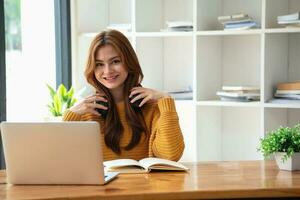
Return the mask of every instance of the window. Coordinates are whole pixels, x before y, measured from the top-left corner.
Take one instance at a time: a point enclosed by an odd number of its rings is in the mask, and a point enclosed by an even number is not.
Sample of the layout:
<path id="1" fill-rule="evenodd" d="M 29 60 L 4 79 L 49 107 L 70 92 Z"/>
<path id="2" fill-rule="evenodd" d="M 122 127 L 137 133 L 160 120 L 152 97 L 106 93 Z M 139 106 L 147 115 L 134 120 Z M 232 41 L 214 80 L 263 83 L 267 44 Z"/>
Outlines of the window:
<path id="1" fill-rule="evenodd" d="M 5 24 L 6 52 L 6 84 L 7 106 L 7 121 L 20 121 L 43 120 L 48 114 L 48 110 L 47 105 L 50 98 L 46 84 L 54 86 L 56 82 L 55 77 L 55 36 L 54 13 L 54 0 L 28 0 L 24 1 L 16 0 L 4 0 Z"/>

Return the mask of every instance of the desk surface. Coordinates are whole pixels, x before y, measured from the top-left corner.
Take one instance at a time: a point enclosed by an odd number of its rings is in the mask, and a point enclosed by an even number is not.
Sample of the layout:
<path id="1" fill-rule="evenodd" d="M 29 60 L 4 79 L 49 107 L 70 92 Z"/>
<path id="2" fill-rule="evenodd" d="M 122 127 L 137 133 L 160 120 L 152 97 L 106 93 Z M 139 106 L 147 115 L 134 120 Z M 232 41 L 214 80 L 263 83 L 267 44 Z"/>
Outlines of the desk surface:
<path id="1" fill-rule="evenodd" d="M 205 162 L 186 164 L 191 170 L 188 172 L 152 172 L 148 174 L 123 174 L 113 181 L 104 186 L 14 186 L 5 184 L 5 171 L 0 171 L 0 199 L 95 199 L 108 199 L 112 200 L 117 199 L 133 199 L 137 200 L 142 199 L 194 199 L 223 198 L 243 198 L 266 197 L 300 197 L 300 171 L 294 172 L 282 171 L 278 169 L 274 161 L 241 161 L 237 162 Z"/>

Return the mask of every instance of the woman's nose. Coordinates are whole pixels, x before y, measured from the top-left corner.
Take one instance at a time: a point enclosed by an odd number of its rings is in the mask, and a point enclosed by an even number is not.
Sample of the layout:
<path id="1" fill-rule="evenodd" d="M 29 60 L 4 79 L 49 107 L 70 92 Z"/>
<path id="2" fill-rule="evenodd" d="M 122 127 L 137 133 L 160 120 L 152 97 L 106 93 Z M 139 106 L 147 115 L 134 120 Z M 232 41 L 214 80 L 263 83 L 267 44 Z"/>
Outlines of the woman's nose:
<path id="1" fill-rule="evenodd" d="M 105 64 L 104 69 L 104 73 L 110 73 L 112 71 L 112 67 L 108 64 Z"/>

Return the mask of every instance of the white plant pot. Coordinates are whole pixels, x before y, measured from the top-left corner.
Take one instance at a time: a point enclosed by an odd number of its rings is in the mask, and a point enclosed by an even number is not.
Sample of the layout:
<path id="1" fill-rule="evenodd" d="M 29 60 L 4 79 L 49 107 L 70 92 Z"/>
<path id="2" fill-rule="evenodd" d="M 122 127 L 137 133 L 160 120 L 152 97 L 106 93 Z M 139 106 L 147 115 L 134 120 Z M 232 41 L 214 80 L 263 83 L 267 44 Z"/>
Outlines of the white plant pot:
<path id="1" fill-rule="evenodd" d="M 278 152 L 274 154 L 276 155 L 275 156 L 276 162 L 279 168 L 283 170 L 290 170 L 288 171 L 300 170 L 300 153 L 294 153 L 291 157 L 284 161 L 282 159 L 285 154 L 286 153 Z"/>
<path id="2" fill-rule="evenodd" d="M 62 121 L 62 117 L 60 116 L 54 117 L 56 116 L 48 116 L 44 118 L 44 121 L 47 122 L 58 122 Z"/>

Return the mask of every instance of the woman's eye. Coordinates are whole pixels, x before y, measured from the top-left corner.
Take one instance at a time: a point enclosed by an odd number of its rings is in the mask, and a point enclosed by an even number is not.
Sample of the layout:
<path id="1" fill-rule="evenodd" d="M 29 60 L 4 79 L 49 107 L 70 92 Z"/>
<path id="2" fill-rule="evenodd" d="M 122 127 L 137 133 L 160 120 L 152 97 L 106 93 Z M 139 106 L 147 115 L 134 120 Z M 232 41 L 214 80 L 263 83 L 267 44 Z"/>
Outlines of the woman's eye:
<path id="1" fill-rule="evenodd" d="M 113 64 L 117 64 L 120 63 L 120 60 L 113 60 L 112 62 Z"/>
<path id="2" fill-rule="evenodd" d="M 103 63 L 96 63 L 96 67 L 103 66 Z"/>

